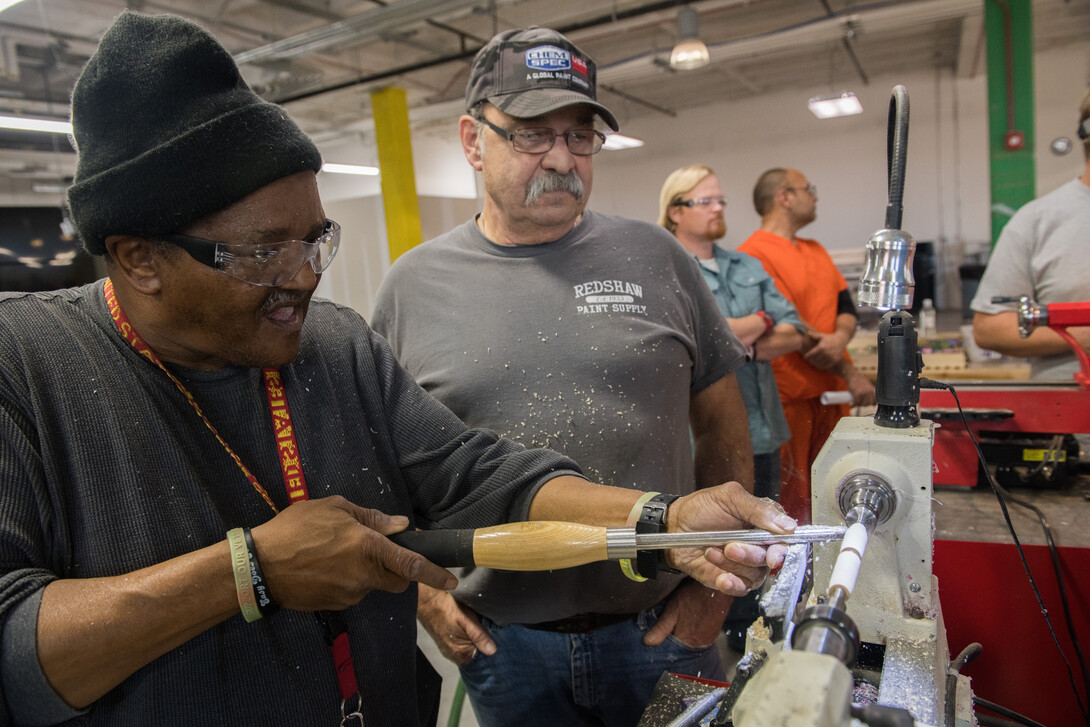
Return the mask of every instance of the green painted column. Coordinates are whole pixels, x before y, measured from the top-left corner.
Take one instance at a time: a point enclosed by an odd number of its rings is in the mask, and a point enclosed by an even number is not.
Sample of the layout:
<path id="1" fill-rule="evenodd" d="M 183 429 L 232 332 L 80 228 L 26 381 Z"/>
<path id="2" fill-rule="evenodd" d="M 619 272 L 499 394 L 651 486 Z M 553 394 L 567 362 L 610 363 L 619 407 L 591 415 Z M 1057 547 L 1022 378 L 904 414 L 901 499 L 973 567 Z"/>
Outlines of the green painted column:
<path id="1" fill-rule="evenodd" d="M 991 240 L 993 246 L 1012 212 L 1035 197 L 1035 119 L 1032 5 L 1031 0 L 984 0 L 986 43 L 991 201 Z M 1020 148 L 1012 149 L 1011 140 L 1017 138 L 1021 139 Z"/>
<path id="2" fill-rule="evenodd" d="M 404 89 L 390 87 L 375 91 L 371 95 L 388 242 L 391 262 L 422 242 L 422 232 L 415 181 L 406 95 Z"/>

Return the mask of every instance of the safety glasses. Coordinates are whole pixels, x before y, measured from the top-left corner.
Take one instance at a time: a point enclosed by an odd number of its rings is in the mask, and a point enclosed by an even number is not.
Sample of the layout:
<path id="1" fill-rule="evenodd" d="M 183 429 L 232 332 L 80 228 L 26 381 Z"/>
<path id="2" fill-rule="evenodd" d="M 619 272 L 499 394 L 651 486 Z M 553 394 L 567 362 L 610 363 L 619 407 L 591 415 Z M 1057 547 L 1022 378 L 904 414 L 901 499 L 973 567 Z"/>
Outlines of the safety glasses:
<path id="1" fill-rule="evenodd" d="M 314 240 L 293 240 L 256 244 L 220 242 L 178 234 L 166 235 L 161 238 L 180 247 L 198 262 L 250 284 L 265 287 L 276 287 L 288 283 L 296 277 L 305 264 L 309 263 L 316 274 L 320 274 L 328 268 L 339 248 L 341 227 L 335 222 L 327 219 L 321 234 Z"/>

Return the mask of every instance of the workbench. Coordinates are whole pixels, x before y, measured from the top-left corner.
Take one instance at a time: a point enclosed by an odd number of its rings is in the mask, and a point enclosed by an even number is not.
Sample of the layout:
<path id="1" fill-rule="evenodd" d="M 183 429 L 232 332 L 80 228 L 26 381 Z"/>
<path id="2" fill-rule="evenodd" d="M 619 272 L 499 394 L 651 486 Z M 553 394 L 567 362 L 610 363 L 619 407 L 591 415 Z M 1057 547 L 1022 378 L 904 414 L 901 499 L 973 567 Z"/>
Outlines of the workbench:
<path id="1" fill-rule="evenodd" d="M 1031 365 L 1024 359 L 1013 359 L 1004 357 L 976 360 L 965 352 L 963 339 L 964 333 L 959 331 L 938 332 L 932 339 L 921 338 L 918 343 L 922 354 L 924 366 L 921 376 L 955 383 L 966 380 L 995 381 L 1024 381 L 1030 378 Z M 853 337 L 847 347 L 856 368 L 874 383 L 877 376 L 877 330 L 861 329 Z"/>

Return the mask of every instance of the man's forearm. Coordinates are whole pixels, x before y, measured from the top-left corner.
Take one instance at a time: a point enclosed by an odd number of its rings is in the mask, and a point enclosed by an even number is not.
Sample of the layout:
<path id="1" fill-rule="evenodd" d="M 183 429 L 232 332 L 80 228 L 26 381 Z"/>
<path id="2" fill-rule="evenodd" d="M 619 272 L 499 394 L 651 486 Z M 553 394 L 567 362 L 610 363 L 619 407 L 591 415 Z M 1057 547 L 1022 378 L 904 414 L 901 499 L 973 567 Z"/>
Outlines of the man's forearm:
<path id="1" fill-rule="evenodd" d="M 58 695 L 73 707 L 85 707 L 125 680 L 131 673 L 240 611 L 229 545 L 224 541 L 137 571 L 112 577 L 56 580 L 44 588 L 37 619 L 38 653 L 41 670 Z M 456 581 L 450 573 L 416 553 L 399 547 L 386 537 L 405 528 L 409 518 L 360 507 L 338 496 L 299 502 L 251 530 L 273 598 L 284 608 L 298 611 L 339 610 L 355 604 L 370 590 L 403 591 L 410 581 L 420 581 L 436 587 L 452 588 Z"/>
<path id="2" fill-rule="evenodd" d="M 551 479 L 539 489 L 529 508 L 529 520 L 577 522 L 590 525 L 610 527 L 624 526 L 631 510 L 642 493 L 636 490 L 596 484 L 575 476 L 563 475 Z"/>
<path id="3" fill-rule="evenodd" d="M 739 482 L 751 495 L 754 490 L 753 454 L 748 429 L 748 423 L 743 413 L 742 417 L 738 418 L 745 426 L 742 431 L 722 436 L 703 436 L 695 442 L 694 464 L 696 483 L 698 490 L 731 481 Z"/>
<path id="4" fill-rule="evenodd" d="M 751 494 L 754 486 L 753 456 L 745 404 L 735 376 L 731 375 L 710 386 L 691 400 L 691 425 L 694 441 L 694 462 L 696 487 L 700 489 L 731 481 L 739 482 Z"/>
<path id="5" fill-rule="evenodd" d="M 804 336 L 795 326 L 787 323 L 777 324 L 765 334 L 758 339 L 755 348 L 758 360 L 767 361 L 786 354 L 799 351 L 802 347 Z"/>
<path id="6" fill-rule="evenodd" d="M 1012 311 L 993 315 L 976 313 L 973 322 L 973 334 L 976 344 L 982 348 L 1017 357 L 1033 357 L 1072 353 L 1073 349 L 1069 343 L 1056 332 L 1048 328 L 1036 328 L 1027 339 L 1021 337 L 1018 330 L 1017 313 Z M 1086 329 L 1080 328 L 1071 330 L 1077 340 L 1084 338 Z"/>
<path id="7" fill-rule="evenodd" d="M 763 336 L 768 329 L 768 325 L 763 317 L 755 313 L 738 318 L 727 318 L 728 324 L 734 334 L 743 344 L 748 346 Z"/>
<path id="8" fill-rule="evenodd" d="M 85 708 L 122 682 L 140 668 L 239 611 L 227 541 L 121 577 L 57 580 L 45 587 L 38 618 L 38 656 L 44 676 L 60 697 L 73 708 Z"/>
<path id="9" fill-rule="evenodd" d="M 858 319 L 854 315 L 842 313 L 837 316 L 835 329 L 835 333 L 843 338 L 844 345 L 845 349 L 854 335 L 857 329 Z"/>

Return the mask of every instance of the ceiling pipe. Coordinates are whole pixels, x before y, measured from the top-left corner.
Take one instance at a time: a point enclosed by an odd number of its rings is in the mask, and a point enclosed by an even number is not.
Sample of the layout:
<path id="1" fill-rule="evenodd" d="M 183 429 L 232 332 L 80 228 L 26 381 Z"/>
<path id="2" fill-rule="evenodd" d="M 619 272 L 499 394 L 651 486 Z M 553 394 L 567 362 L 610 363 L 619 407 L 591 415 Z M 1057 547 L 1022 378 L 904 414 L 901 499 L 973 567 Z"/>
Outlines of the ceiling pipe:
<path id="1" fill-rule="evenodd" d="M 574 41 L 586 41 L 586 32 L 607 26 L 611 32 L 620 32 L 638 21 L 659 20 L 676 17 L 677 0 L 661 0 L 655 3 L 617 12 L 611 12 L 581 21 L 552 28 Z M 463 51 L 385 70 L 286 97 L 269 98 L 277 103 L 284 104 L 355 86 L 377 83 L 400 75 L 465 60 L 471 60 L 487 41 L 480 41 L 478 46 L 466 49 L 463 41 Z M 234 56 L 237 63 L 249 62 L 253 63 L 267 60 L 265 49 L 279 43 L 293 46 L 306 43 L 310 33 L 304 33 L 275 43 L 238 54 Z M 719 0 L 715 2 L 700 3 L 700 7 L 707 12 L 714 12 L 737 6 L 751 4 L 752 0 Z M 448 0 L 437 2 L 436 14 L 445 14 L 456 11 L 461 4 L 456 0 L 447 8 Z M 318 50 L 317 46 L 311 46 L 295 53 L 300 55 Z M 369 17 L 374 10 L 363 14 Z M 359 15 L 351 19 L 354 23 Z"/>
<path id="2" fill-rule="evenodd" d="M 844 34 L 841 39 L 842 45 L 845 51 L 860 77 L 864 85 L 869 85 L 869 79 L 851 44 L 851 40 L 854 39 L 856 32 L 855 23 L 849 18 L 844 24 Z M 832 17 L 836 15 L 827 0 L 820 0 L 826 11 L 827 16 Z"/>
<path id="3" fill-rule="evenodd" d="M 289 104 L 293 102 L 348 88 L 378 83 L 394 77 L 455 62 L 471 60 L 485 43 L 482 42 L 479 46 L 459 52 L 385 70 L 289 96 L 269 99 L 281 104 Z M 676 0 L 662 0 L 656 3 L 617 13 L 613 12 L 580 22 L 559 26 L 553 29 L 573 40 L 578 39 L 578 34 L 582 31 L 592 30 L 604 26 L 611 26 L 611 30 L 615 31 L 627 21 L 663 12 L 673 12 L 677 5 Z M 731 6 L 745 3 L 738 0 L 728 0 L 728 2 L 713 3 L 717 6 Z M 655 109 L 673 116 L 671 110 Z M 239 63 L 239 55 L 234 57 Z M 619 95 L 624 95 L 619 91 L 614 91 Z"/>
<path id="4" fill-rule="evenodd" d="M 284 105 L 356 86 L 363 86 L 383 82 L 400 75 L 433 68 L 439 65 L 471 60 L 485 43 L 481 45 L 454 53 L 373 73 L 288 96 L 268 98 L 278 104 Z M 658 20 L 674 17 L 677 7 L 677 0 L 662 0 L 656 3 L 625 11 L 607 13 L 587 20 L 554 27 L 554 31 L 566 36 L 573 41 L 583 40 L 586 31 L 607 26 L 614 34 L 637 21 L 647 21 L 651 16 Z M 720 0 L 716 2 L 701 3 L 701 8 L 707 11 L 718 11 L 742 5 L 750 4 L 750 0 Z M 598 65 L 598 85 L 602 87 L 602 66 Z M 673 110 L 655 108 L 669 115 L 673 117 Z M 613 90 L 619 96 L 623 95 L 619 90 Z M 635 99 L 644 104 L 643 100 Z"/>
<path id="5" fill-rule="evenodd" d="M 293 57 L 319 51 L 339 44 L 350 43 L 360 43 L 381 38 L 388 33 L 403 31 L 405 25 L 424 22 L 439 14 L 445 14 L 472 9 L 481 0 L 402 0 L 391 5 L 364 12 L 346 19 L 234 55 L 234 59 L 238 65 Z"/>
<path id="6" fill-rule="evenodd" d="M 599 82 L 598 87 L 621 98 L 640 105 L 673 118 L 677 116 L 677 112 L 670 108 L 661 106 L 624 91 L 612 85 Z"/>
<path id="7" fill-rule="evenodd" d="M 292 0 L 260 0 L 264 3 L 296 12 L 302 14 L 330 21 L 340 21 L 344 17 L 333 12 Z"/>

